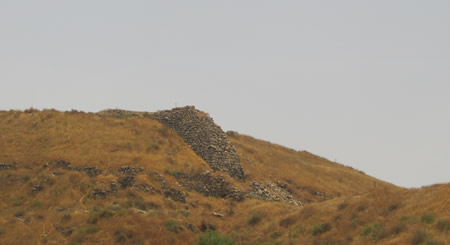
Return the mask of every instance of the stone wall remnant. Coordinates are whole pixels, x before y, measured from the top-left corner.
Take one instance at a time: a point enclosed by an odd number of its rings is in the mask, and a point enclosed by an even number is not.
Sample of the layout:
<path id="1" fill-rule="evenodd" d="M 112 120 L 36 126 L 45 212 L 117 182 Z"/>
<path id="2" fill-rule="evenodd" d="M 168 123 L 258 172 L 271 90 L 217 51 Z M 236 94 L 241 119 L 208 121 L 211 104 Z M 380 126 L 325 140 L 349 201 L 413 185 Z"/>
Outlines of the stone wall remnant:
<path id="1" fill-rule="evenodd" d="M 192 149 L 195 153 L 205 160 L 214 171 L 223 171 L 235 179 L 244 180 L 245 176 L 239 157 L 234 147 L 229 141 L 224 131 L 205 113 L 198 110 L 193 106 L 186 106 L 147 114 L 147 116 L 162 123 L 176 132 Z"/>

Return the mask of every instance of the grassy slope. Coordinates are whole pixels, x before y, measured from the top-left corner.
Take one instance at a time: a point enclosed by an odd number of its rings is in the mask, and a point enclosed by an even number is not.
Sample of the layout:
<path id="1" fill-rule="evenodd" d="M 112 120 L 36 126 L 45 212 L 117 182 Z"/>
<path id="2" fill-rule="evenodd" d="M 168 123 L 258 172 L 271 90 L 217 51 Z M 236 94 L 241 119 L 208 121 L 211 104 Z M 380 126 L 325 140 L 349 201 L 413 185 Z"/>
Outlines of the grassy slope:
<path id="1" fill-rule="evenodd" d="M 255 200 L 248 200 L 238 203 L 216 198 L 206 197 L 194 192 L 188 192 L 187 205 L 169 200 L 158 194 L 147 193 L 131 188 L 120 190 L 117 196 L 110 195 L 104 200 L 94 200 L 90 195 L 93 189 L 103 185 L 116 178 L 114 174 L 99 175 L 94 179 L 79 171 L 43 168 L 44 164 L 56 160 L 67 160 L 74 166 L 94 165 L 105 171 L 116 171 L 120 166 L 127 165 L 142 167 L 147 171 L 155 170 L 164 175 L 167 181 L 176 186 L 176 179 L 168 173 L 173 170 L 187 170 L 198 172 L 209 170 L 207 164 L 190 150 L 188 146 L 173 132 L 157 122 L 146 118 L 121 118 L 81 113 L 65 113 L 49 111 L 25 113 L 16 111 L 0 112 L 0 162 L 15 162 L 21 166 L 18 170 L 0 170 L 0 244 L 25 244 L 79 243 L 192 244 L 199 235 L 186 229 L 185 224 L 193 224 L 200 228 L 202 223 L 212 223 L 220 233 L 228 234 L 239 244 L 373 244 L 375 239 L 384 244 L 410 244 L 419 229 L 426 231 L 427 239 L 449 243 L 449 231 L 440 232 L 436 225 L 440 220 L 450 220 L 450 185 L 439 185 L 418 189 L 403 189 L 376 179 L 357 171 L 306 152 L 299 152 L 241 135 L 231 134 L 230 140 L 236 147 L 248 177 L 245 183 L 229 181 L 240 187 L 249 189 L 248 184 L 257 181 L 264 184 L 275 179 L 289 183 L 288 187 L 297 199 L 308 202 L 305 207 L 296 207 L 285 204 Z M 320 235 L 312 235 L 313 225 L 329 222 L 332 230 Z M 151 175 L 138 175 L 138 181 L 160 189 L 160 185 Z M 68 238 L 56 231 L 56 226 L 75 227 L 74 233 Z M 42 191 L 35 194 L 31 193 L 32 184 L 40 183 L 45 177 L 49 180 Z M 177 233 L 166 227 L 168 219 L 185 228 Z M 422 217 L 426 212 L 436 218 L 430 225 L 422 221 Z M 224 214 L 224 218 L 212 217 L 212 211 Z M 262 220 L 251 225 L 248 221 L 251 217 Z M 360 233 L 368 228 L 375 230 L 364 236 Z M 145 214 L 136 213 L 136 207 L 146 210 Z M 110 206 L 120 207 L 111 211 Z M 63 175 L 54 175 L 57 170 Z M 316 193 L 326 193 L 325 197 Z"/>
<path id="2" fill-rule="evenodd" d="M 291 184 L 291 190 L 299 200 L 303 200 L 320 201 L 324 199 L 323 195 L 314 195 L 313 192 L 325 193 L 325 199 L 332 197 L 358 195 L 369 191 L 375 188 L 399 189 L 398 187 L 366 175 L 360 171 L 356 171 L 352 168 L 335 163 L 305 151 L 300 152 L 249 137 L 233 133 L 229 133 L 231 142 L 235 145 L 240 155 L 243 166 L 250 180 L 254 180 L 264 182 L 269 179 L 278 179 Z"/>

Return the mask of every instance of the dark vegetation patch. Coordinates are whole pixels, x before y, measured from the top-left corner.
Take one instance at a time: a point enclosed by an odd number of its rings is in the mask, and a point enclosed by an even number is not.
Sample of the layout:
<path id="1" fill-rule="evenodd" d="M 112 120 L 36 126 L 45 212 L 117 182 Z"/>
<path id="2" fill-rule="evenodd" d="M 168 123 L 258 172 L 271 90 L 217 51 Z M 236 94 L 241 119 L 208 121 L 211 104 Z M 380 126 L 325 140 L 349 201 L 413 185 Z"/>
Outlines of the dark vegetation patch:
<path id="1" fill-rule="evenodd" d="M 332 228 L 331 224 L 328 222 L 324 223 L 315 225 L 311 228 L 311 234 L 314 236 L 320 235 L 327 232 L 331 230 Z"/>

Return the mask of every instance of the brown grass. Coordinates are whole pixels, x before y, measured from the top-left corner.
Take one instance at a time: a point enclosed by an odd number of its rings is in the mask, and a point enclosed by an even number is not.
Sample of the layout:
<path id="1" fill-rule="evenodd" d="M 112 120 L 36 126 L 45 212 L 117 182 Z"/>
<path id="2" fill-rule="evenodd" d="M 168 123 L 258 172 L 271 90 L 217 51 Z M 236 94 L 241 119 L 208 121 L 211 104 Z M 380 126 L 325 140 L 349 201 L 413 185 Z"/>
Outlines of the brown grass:
<path id="1" fill-rule="evenodd" d="M 192 244 L 199 237 L 202 224 L 216 229 L 219 233 L 227 235 L 239 244 L 411 244 L 417 237 L 417 231 L 426 230 L 428 240 L 450 245 L 448 231 L 438 227 L 437 222 L 450 220 L 450 184 L 444 184 L 415 189 L 404 189 L 368 176 L 350 168 L 327 160 L 307 152 L 299 152 L 235 133 L 229 136 L 240 156 L 245 171 L 249 176 L 245 182 L 237 182 L 230 178 L 225 178 L 238 188 L 247 189 L 253 180 L 265 184 L 276 179 L 287 184 L 289 190 L 295 198 L 305 203 L 305 207 L 296 207 L 281 203 L 258 200 L 247 200 L 239 202 L 203 196 L 195 192 L 187 192 L 187 205 L 168 199 L 157 193 L 149 193 L 133 189 L 121 189 L 116 196 L 110 195 L 105 199 L 93 199 L 90 194 L 94 188 L 102 188 L 118 177 L 113 174 L 120 166 L 130 165 L 161 173 L 169 184 L 177 186 L 176 178 L 169 173 L 175 170 L 199 172 L 211 169 L 174 132 L 157 122 L 143 117 L 115 117 L 89 113 L 28 110 L 27 113 L 17 111 L 0 112 L 0 163 L 16 162 L 19 167 L 15 170 L 0 170 L 0 244 L 77 244 Z M 54 169 L 44 166 L 58 160 L 66 160 L 74 166 L 94 165 L 107 173 L 93 178 L 74 170 Z M 161 188 L 160 182 L 150 175 L 137 175 L 138 182 Z M 319 224 L 329 224 L 332 229 L 312 235 L 312 229 Z M 57 231 L 57 226 L 74 227 L 72 235 L 67 237 Z M 183 227 L 177 232 L 170 231 L 166 224 L 170 219 Z M 36 193 L 31 193 L 31 187 L 45 180 L 44 189 Z M 421 221 L 424 214 L 433 214 L 436 220 L 433 224 Z M 194 224 L 197 228 L 197 232 L 190 231 L 186 224 Z M 260 218 L 257 223 L 248 222 L 256 215 Z M 371 227 L 371 232 L 363 236 L 362 230 Z M 224 214 L 223 218 L 213 217 L 213 212 Z M 144 213 L 138 212 L 136 208 L 143 209 Z"/>

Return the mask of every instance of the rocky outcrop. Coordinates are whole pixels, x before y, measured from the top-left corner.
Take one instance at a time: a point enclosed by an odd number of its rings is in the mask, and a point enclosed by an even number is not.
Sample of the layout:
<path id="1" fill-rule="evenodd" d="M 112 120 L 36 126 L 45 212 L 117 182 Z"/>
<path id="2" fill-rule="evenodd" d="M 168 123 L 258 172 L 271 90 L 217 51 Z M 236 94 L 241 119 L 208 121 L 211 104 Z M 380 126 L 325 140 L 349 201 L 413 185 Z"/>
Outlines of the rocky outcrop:
<path id="1" fill-rule="evenodd" d="M 256 182 L 251 183 L 252 190 L 248 193 L 247 192 L 247 197 L 252 198 L 260 199 L 268 201 L 273 201 L 282 202 L 297 206 L 303 206 L 302 202 L 295 199 L 293 197 L 287 190 L 287 184 L 283 183 L 279 181 L 274 181 L 276 182 L 271 182 L 266 185 L 261 184 Z"/>
<path id="2" fill-rule="evenodd" d="M 223 198 L 229 198 L 233 200 L 239 201 L 243 200 L 243 195 L 237 190 L 228 182 L 227 182 L 223 176 L 213 177 L 210 172 L 206 172 L 201 174 L 189 174 L 180 172 L 177 179 L 181 182 L 182 186 L 186 188 L 200 193 L 206 196 L 211 196 Z"/>
<path id="3" fill-rule="evenodd" d="M 82 166 L 84 167 L 80 167 L 76 168 L 76 170 L 82 172 L 86 172 L 90 177 L 94 177 L 102 173 L 101 169 L 100 171 L 96 166 Z"/>
<path id="4" fill-rule="evenodd" d="M 214 171 L 222 171 L 228 174 L 233 178 L 240 180 L 245 180 L 245 175 L 239 157 L 233 145 L 228 140 L 227 136 L 219 126 L 214 123 L 213 119 L 206 114 L 196 109 L 192 106 L 188 106 L 175 109 L 155 112 L 147 115 L 151 118 L 157 120 L 173 130 L 184 139 L 185 142 L 191 147 L 194 152 L 205 160 Z"/>
<path id="5" fill-rule="evenodd" d="M 144 168 L 140 167 L 142 168 L 137 168 L 130 166 L 126 165 L 128 166 L 123 166 L 119 168 L 118 172 L 123 174 L 130 175 L 136 175 L 136 174 L 144 171 Z"/>
<path id="6" fill-rule="evenodd" d="M 72 234 L 74 229 L 72 228 L 74 227 L 66 227 L 57 225 L 56 227 L 55 225 L 55 230 L 59 232 L 66 237 L 68 237 Z"/>

